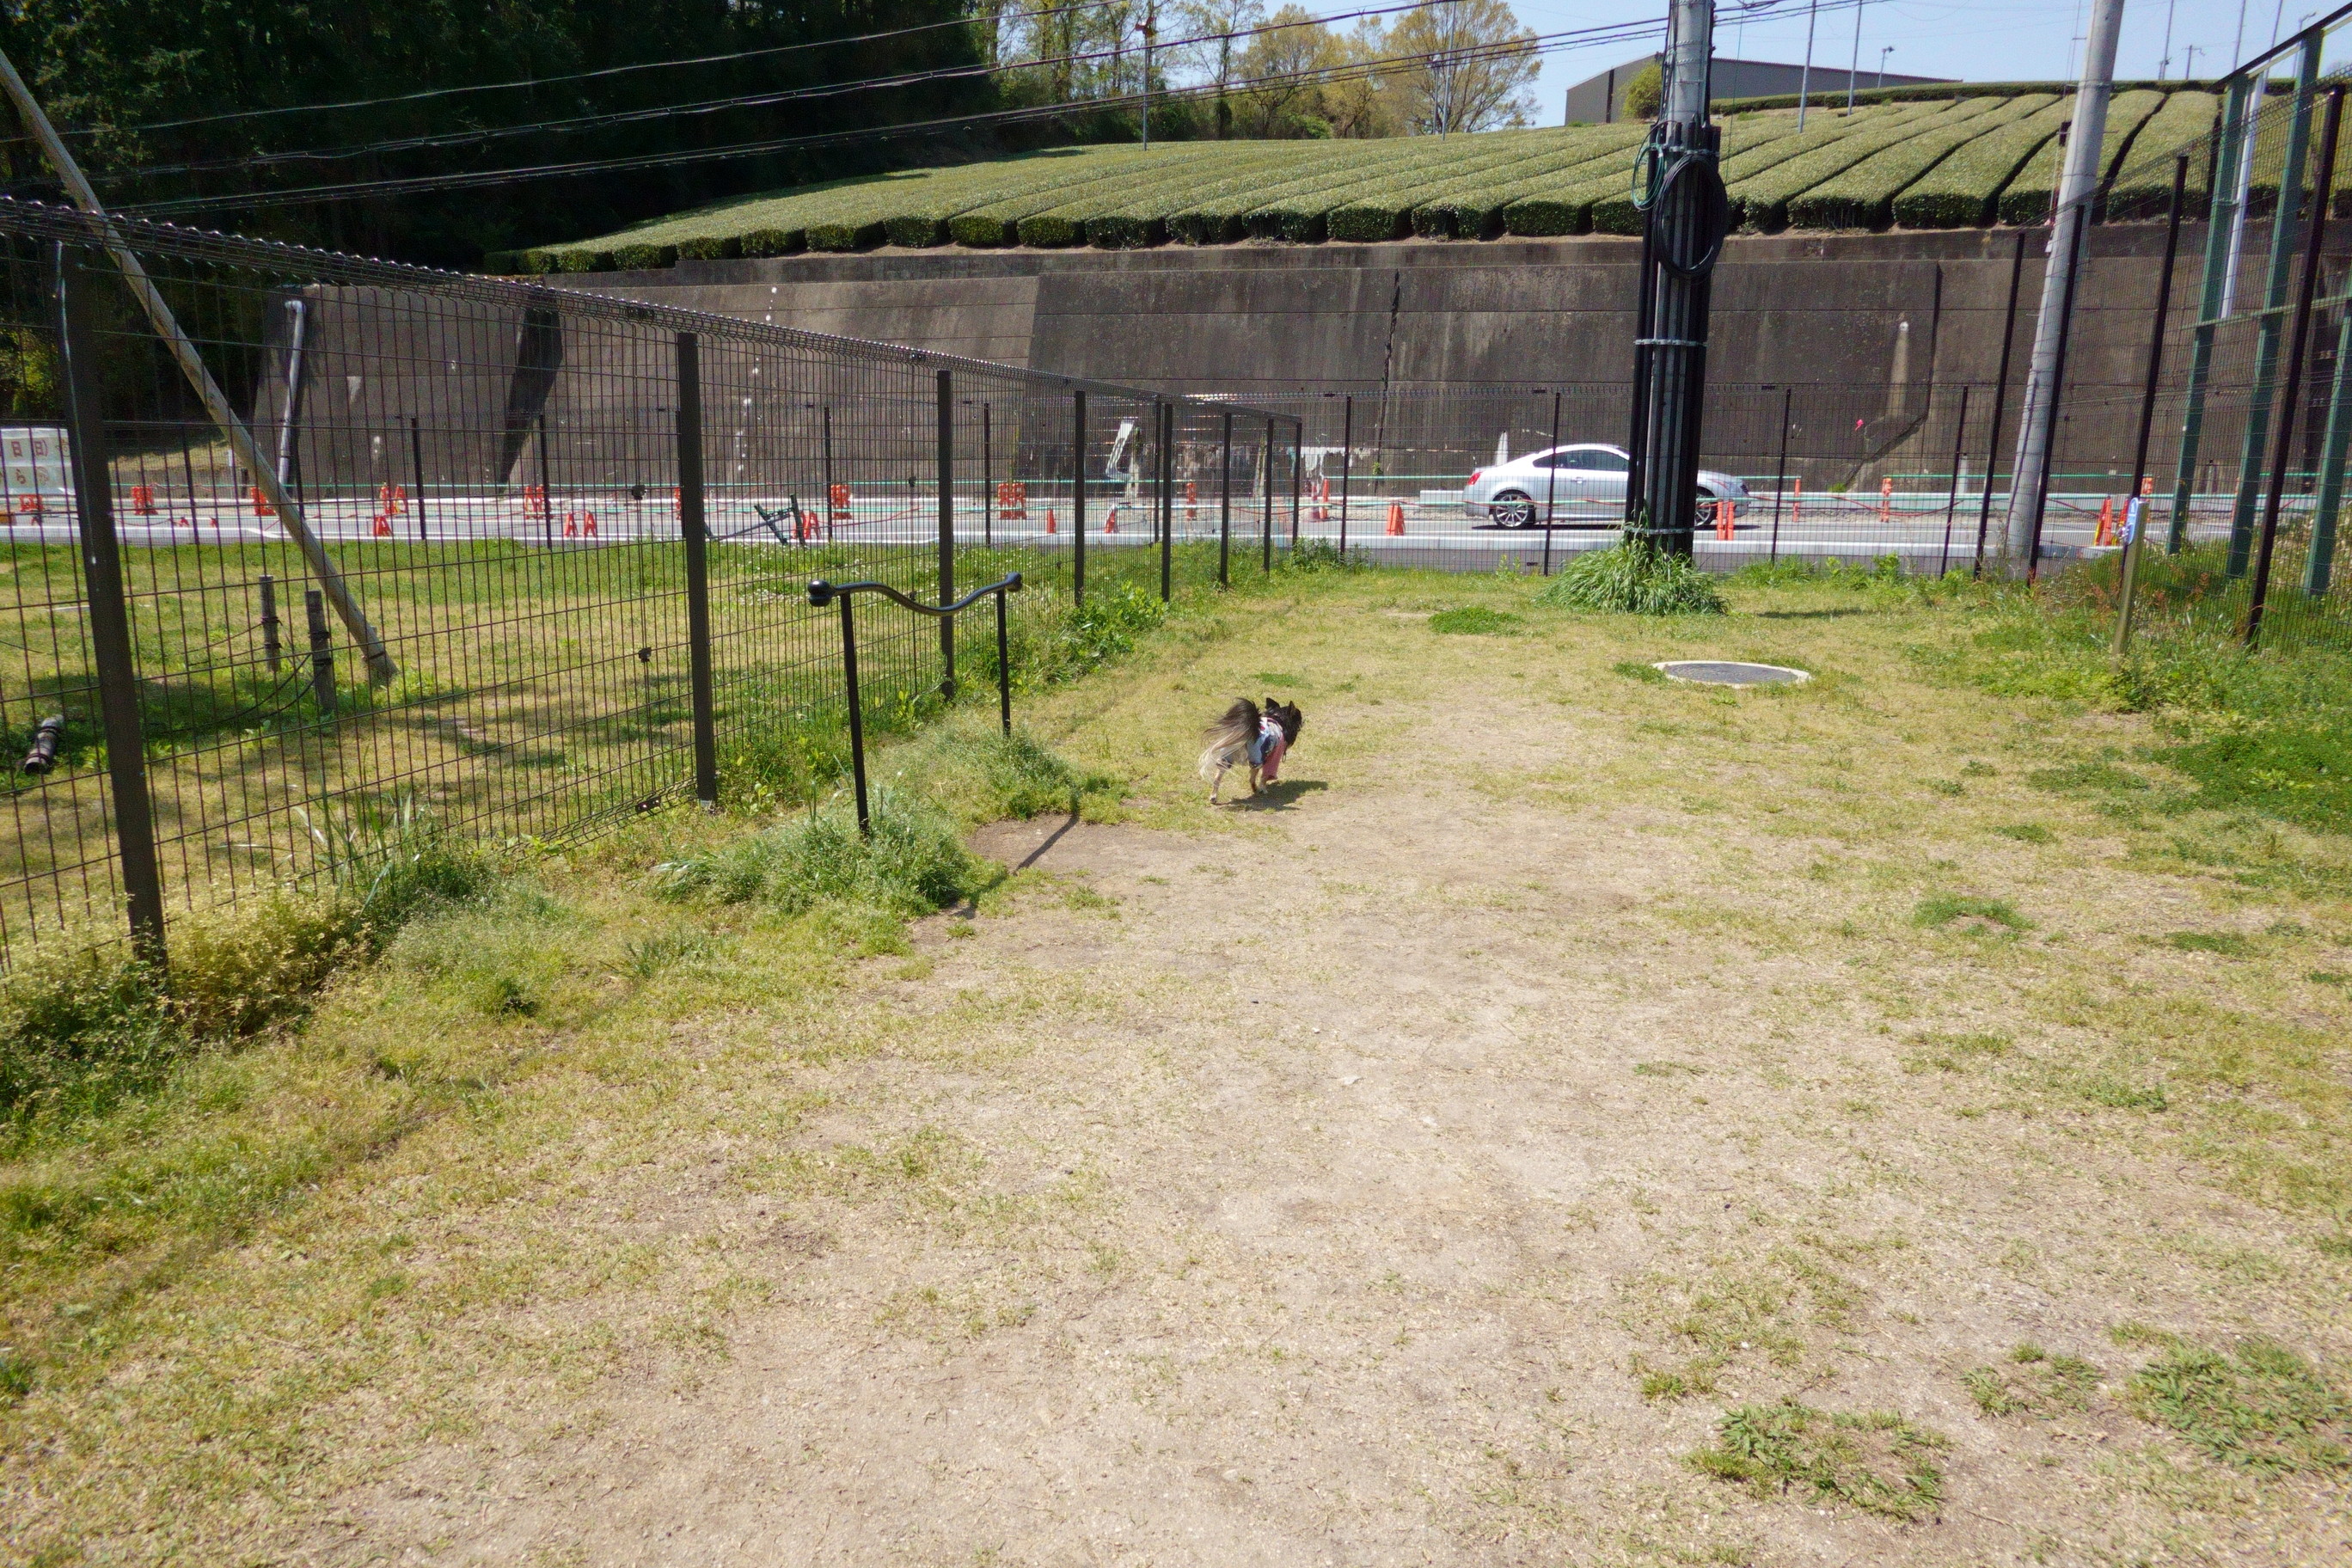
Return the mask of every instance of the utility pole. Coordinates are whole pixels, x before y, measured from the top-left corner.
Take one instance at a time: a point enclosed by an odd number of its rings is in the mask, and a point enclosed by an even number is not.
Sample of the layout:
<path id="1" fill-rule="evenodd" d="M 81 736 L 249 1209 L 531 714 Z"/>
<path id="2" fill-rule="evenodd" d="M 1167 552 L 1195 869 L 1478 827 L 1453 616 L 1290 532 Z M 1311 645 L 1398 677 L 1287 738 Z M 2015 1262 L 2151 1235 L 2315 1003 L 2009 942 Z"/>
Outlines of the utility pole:
<path id="1" fill-rule="evenodd" d="M 2094 0 L 2080 84 L 2058 186 L 2041 304 L 2024 393 L 2006 531 L 2007 552 L 2029 574 L 2036 564 L 2056 421 L 2063 342 L 2075 290 L 2074 276 L 2096 186 L 2124 0 Z"/>
<path id="2" fill-rule="evenodd" d="M 1885 67 L 1887 57 L 1895 51 L 1895 46 L 1882 46 L 1875 84 L 1876 87 L 1883 89 L 1885 86 Z"/>
<path id="3" fill-rule="evenodd" d="M 1808 14 L 1808 29 L 1806 49 L 1801 73 L 1800 100 L 1797 128 L 1800 132 L 1803 131 L 1809 100 L 1811 66 L 1813 54 L 1819 0 L 1810 0 Z"/>
<path id="4" fill-rule="evenodd" d="M 1152 57 L 1156 41 L 1156 0 L 1148 4 L 1142 26 L 1143 41 L 1141 145 L 1147 151 L 1150 144 L 1150 123 Z"/>
<path id="5" fill-rule="evenodd" d="M 1713 0 L 1672 0 L 1661 115 L 1643 149 L 1637 178 L 1646 213 L 1637 320 L 1625 524 L 1627 538 L 1686 557 L 1692 551 L 1712 270 L 1719 255 L 1728 218 L 1717 162 L 1720 131 L 1707 120 L 1713 20 Z"/>
<path id="6" fill-rule="evenodd" d="M 1849 79 L 1846 96 L 1845 113 L 1850 116 L 1855 106 L 1855 94 L 1858 74 L 1859 46 L 1862 30 L 1863 15 L 1866 0 L 1856 0 L 1854 12 L 1855 17 L 1853 47 L 1850 57 Z"/>
<path id="7" fill-rule="evenodd" d="M 2171 58 L 2171 45 L 2177 0 L 2168 0 L 2167 16 L 2158 76 L 2159 81 L 2166 79 Z"/>

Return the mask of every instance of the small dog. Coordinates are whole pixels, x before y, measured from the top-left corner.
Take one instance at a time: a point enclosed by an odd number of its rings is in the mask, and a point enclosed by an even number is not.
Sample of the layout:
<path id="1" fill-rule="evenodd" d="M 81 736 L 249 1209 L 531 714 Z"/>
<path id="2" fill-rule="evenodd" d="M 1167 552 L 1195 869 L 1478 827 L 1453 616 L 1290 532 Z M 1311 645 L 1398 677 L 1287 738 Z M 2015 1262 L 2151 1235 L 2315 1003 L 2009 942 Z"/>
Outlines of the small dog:
<path id="1" fill-rule="evenodd" d="M 1225 772 L 1245 763 L 1249 771 L 1251 795 L 1256 795 L 1264 784 L 1276 781 L 1283 756 L 1296 742 L 1303 724 L 1303 712 L 1297 704 L 1285 704 L 1270 697 L 1263 709 L 1247 700 L 1237 700 L 1220 719 L 1202 732 L 1205 747 L 1198 764 L 1201 776 L 1212 783 L 1209 804 L 1216 805 Z"/>

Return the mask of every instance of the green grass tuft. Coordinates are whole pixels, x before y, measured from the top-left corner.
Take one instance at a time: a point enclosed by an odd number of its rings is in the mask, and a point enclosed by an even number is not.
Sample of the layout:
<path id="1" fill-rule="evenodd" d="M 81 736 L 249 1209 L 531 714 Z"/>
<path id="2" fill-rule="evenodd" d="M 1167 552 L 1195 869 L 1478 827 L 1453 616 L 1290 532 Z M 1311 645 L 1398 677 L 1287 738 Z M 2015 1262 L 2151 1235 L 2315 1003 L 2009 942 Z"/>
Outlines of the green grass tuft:
<path id="1" fill-rule="evenodd" d="M 1689 1462 L 1706 1475 L 1744 1483 L 1760 1499 L 1799 1489 L 1812 1499 L 1843 1503 L 1883 1518 L 1908 1521 L 1937 1513 L 1943 1497 L 1943 1474 L 1932 1458 L 1948 1447 L 1948 1439 L 1887 1412 L 1827 1414 L 1790 1401 L 1774 1405 L 1746 1405 L 1729 1412 L 1720 1420 L 1717 1445 L 1691 1454 Z"/>
<path id="2" fill-rule="evenodd" d="M 1466 605 L 1451 608 L 1433 614 L 1428 624 L 1433 632 L 1446 634 L 1507 634 L 1520 623 L 1520 617 L 1483 605 Z"/>
<path id="3" fill-rule="evenodd" d="M 1638 542 L 1582 553 L 1537 593 L 1537 603 L 1570 609 L 1661 616 L 1725 613 L 1727 606 L 1714 581 L 1685 559 Z"/>
<path id="4" fill-rule="evenodd" d="M 2230 1353 L 2181 1344 L 2136 1374 L 2129 1386 L 2129 1401 L 2144 1418 L 2168 1428 L 2212 1458 L 2254 1472 L 2337 1471 L 2352 1468 L 2352 1405 L 2318 1371 L 2294 1352 L 2265 1339 L 2247 1338 Z"/>
<path id="5" fill-rule="evenodd" d="M 2005 901 L 1994 899 L 1944 893 L 1923 898 L 1916 907 L 1912 917 L 1913 924 L 1924 928 L 1937 928 L 1963 919 L 2001 927 L 2014 933 L 2032 929 L 2033 922 L 2021 916 Z"/>
<path id="6" fill-rule="evenodd" d="M 929 913 L 979 891 L 985 885 L 984 864 L 962 847 L 955 820 L 935 807 L 887 788 L 875 795 L 872 838 L 860 837 L 853 809 L 846 802 L 812 810 L 775 827 L 656 868 L 657 886 L 667 898 L 726 903 L 761 902 L 788 914 L 801 914 L 825 904 L 863 905 L 902 917 Z"/>
<path id="7" fill-rule="evenodd" d="M 1981 1410 L 1991 1415 L 2027 1414 L 2044 1417 L 2086 1409 L 2099 1387 L 2102 1375 L 2098 1368 L 2082 1358 L 2064 1354 L 2053 1355 L 2032 1344 L 2021 1344 L 2011 1351 L 2008 1365 L 1978 1367 L 1963 1374 L 1964 1384 Z"/>

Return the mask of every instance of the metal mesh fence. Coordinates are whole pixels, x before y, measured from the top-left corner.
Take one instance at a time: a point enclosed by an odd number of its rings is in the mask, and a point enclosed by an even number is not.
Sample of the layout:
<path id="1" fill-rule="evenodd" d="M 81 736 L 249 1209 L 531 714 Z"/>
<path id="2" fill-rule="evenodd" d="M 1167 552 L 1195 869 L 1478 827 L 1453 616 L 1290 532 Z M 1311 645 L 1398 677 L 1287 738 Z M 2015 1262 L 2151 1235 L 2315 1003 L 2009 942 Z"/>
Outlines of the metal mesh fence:
<path id="1" fill-rule="evenodd" d="M 123 222 L 117 226 L 249 434 L 266 474 L 242 462 L 89 226 L 70 214 L 0 204 L 0 393 L 9 403 L 0 437 L 1 732 L 14 744 L 0 869 L 0 957 L 67 932 L 106 936 L 149 901 L 153 921 L 381 860 L 416 820 L 478 837 L 562 839 L 728 780 L 823 774 L 843 703 L 838 635 L 803 593 L 812 577 L 878 579 L 924 599 L 1007 568 L 1029 574 L 1028 613 L 1154 578 L 1152 476 L 1181 428 L 1186 482 L 1198 486 L 1199 433 L 1237 424 L 1232 474 L 1257 508 L 1293 489 L 1295 430 L 1266 414 L 621 301 Z M 861 692 L 884 723 L 940 702 L 955 654 L 937 625 L 879 604 L 861 623 Z M 1211 569 L 1188 546 L 1184 574 Z"/>

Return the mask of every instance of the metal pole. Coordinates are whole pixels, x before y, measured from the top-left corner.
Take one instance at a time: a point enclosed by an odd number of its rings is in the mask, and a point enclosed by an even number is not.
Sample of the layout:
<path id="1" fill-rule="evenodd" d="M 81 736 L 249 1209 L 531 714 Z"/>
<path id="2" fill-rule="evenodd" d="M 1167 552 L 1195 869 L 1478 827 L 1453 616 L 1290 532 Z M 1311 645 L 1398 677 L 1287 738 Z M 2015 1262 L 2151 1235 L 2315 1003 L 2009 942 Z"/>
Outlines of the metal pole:
<path id="1" fill-rule="evenodd" d="M 1541 569 L 1541 574 L 1547 578 L 1550 574 L 1552 549 L 1552 531 L 1556 516 L 1556 498 L 1558 468 L 1555 461 L 1547 467 L 1547 493 Z M 1561 402 L 1561 395 L 1556 388 L 1552 394 L 1549 448 L 1557 448 Z"/>
<path id="2" fill-rule="evenodd" d="M 822 505 L 825 524 L 825 537 L 829 542 L 834 537 L 835 497 L 835 489 L 833 427 L 830 405 L 821 408 L 822 442 L 821 452 L 824 494 Z"/>
<path id="3" fill-rule="evenodd" d="M 277 676 L 282 668 L 281 621 L 278 612 L 275 580 L 269 573 L 261 573 L 258 577 L 259 621 L 266 667 L 271 675 Z"/>
<path id="4" fill-rule="evenodd" d="M 411 416 L 408 421 L 411 438 L 413 478 L 415 486 L 415 501 L 419 541 L 425 543 L 428 539 L 425 498 L 425 470 L 421 443 L 421 430 L 418 416 Z"/>
<path id="5" fill-rule="evenodd" d="M 304 593 L 306 622 L 310 655 L 313 696 L 318 711 L 322 718 L 332 718 L 336 710 L 336 696 L 331 635 L 327 622 L 322 594 L 315 588 Z"/>
<path id="6" fill-rule="evenodd" d="M 1276 421 L 1270 416 L 1266 422 L 1265 444 L 1263 449 L 1261 494 L 1262 509 L 1262 574 L 1270 574 L 1272 563 L 1274 500 Z"/>
<path id="7" fill-rule="evenodd" d="M 382 639 L 358 606 L 340 572 L 305 521 L 302 510 L 266 461 L 247 426 L 238 416 L 147 275 L 142 265 L 106 214 L 94 191 L 6 55 L 0 53 L 0 83 L 79 207 L 95 218 L 101 240 L 134 297 L 230 446 L 235 460 L 250 473 L 361 649 L 372 683 L 387 684 L 399 673 Z"/>
<path id="8" fill-rule="evenodd" d="M 1085 474 L 1087 445 L 1087 397 L 1083 389 L 1073 392 L 1073 491 L 1074 605 L 1082 608 L 1085 596 L 1087 479 Z"/>
<path id="9" fill-rule="evenodd" d="M 1008 738 L 1012 731 L 1010 691 L 1008 621 L 1006 592 L 1001 587 L 995 594 L 995 626 L 999 672 L 1001 729 Z"/>
<path id="10" fill-rule="evenodd" d="M 1953 467 L 1939 563 L 1938 577 L 1949 572 L 1948 557 L 1965 449 L 1965 432 L 1970 388 L 1964 383 L 1961 386 L 1960 403 L 1956 421 L 1952 462 Z"/>
<path id="11" fill-rule="evenodd" d="M 676 426 L 679 515 L 686 572 L 690 687 L 696 797 L 714 807 L 718 800 L 711 617 L 708 572 L 706 505 L 698 333 L 684 331 L 674 336 L 678 395 Z"/>
<path id="12" fill-rule="evenodd" d="M 1857 0 L 1854 7 L 1855 18 L 1853 49 L 1850 58 L 1849 76 L 1844 113 L 1850 117 L 1855 105 L 1855 89 L 1858 71 L 1859 44 L 1862 27 L 1863 10 L 1868 0 Z"/>
<path id="13" fill-rule="evenodd" d="M 2057 412 L 2070 343 L 2077 284 L 2083 268 L 2089 225 L 2086 220 L 2074 228 L 2074 252 L 2067 265 L 2068 275 L 2062 300 L 2055 354 L 2052 361 L 2045 413 L 2045 432 L 2042 445 L 2043 461 L 2032 507 L 2032 527 L 2027 548 L 2027 581 L 2037 581 L 2046 502 L 2052 481 Z"/>
<path id="14" fill-rule="evenodd" d="M 1160 547 L 1160 587 L 1163 605 L 1170 602 L 1171 595 L 1173 506 L 1172 498 L 1175 411 L 1171 404 L 1162 403 L 1158 405 L 1157 461 L 1155 468 L 1157 477 Z"/>
<path id="15" fill-rule="evenodd" d="M 1780 439 L 1772 513 L 1769 560 L 1776 563 L 1783 498 L 1787 488 L 1788 457 L 1790 429 L 1791 387 L 1784 385 Z"/>
<path id="16" fill-rule="evenodd" d="M 2096 188 L 2124 0 L 2093 0 L 2082 74 L 2064 150 L 2062 176 L 2054 193 L 2049 256 L 2024 393 L 2005 534 L 2006 553 L 2031 575 L 2035 569 L 2056 416 L 2063 347 L 2083 245 L 2080 231 L 2088 225 Z"/>
<path id="17" fill-rule="evenodd" d="M 1233 415 L 1227 410 L 1222 417 L 1220 493 L 1220 523 L 1218 569 L 1220 589 L 1230 587 L 1229 563 L 1231 534 L 1231 499 Z"/>
<path id="18" fill-rule="evenodd" d="M 295 488 L 297 471 L 295 444 L 305 384 L 305 342 L 307 332 L 307 302 L 298 298 L 284 302 L 292 323 L 286 368 L 286 384 L 280 420 L 276 470 L 279 484 Z"/>
<path id="19" fill-rule="evenodd" d="M 2314 302 L 2322 260 L 2322 247 L 2334 190 L 2334 164 L 2346 90 L 2339 85 L 2328 92 L 2305 254 L 2291 335 L 2288 372 L 2261 530 L 2259 547 L 2245 631 L 2247 647 L 2257 646 L 2273 558 L 2284 489 L 2292 456 L 2291 446 L 2299 403 Z"/>
<path id="20" fill-rule="evenodd" d="M 1998 450 L 2006 401 L 2028 231 L 2021 227 L 2016 233 L 2004 321 L 2004 333 L 1996 378 L 1994 401 L 1988 439 L 1984 488 L 1980 500 L 1972 575 L 1980 577 L 1983 572 Z M 2014 505 L 2013 490 L 2015 476 L 2012 472 L 2012 510 Z"/>
<path id="21" fill-rule="evenodd" d="M 1295 552 L 1298 543 L 1303 481 L 1303 437 L 1304 423 L 1301 419 L 1294 422 L 1294 443 L 1290 502 L 1289 544 Z"/>
<path id="22" fill-rule="evenodd" d="M 543 408 L 536 421 L 536 437 L 540 473 L 540 502 L 542 517 L 544 546 L 551 550 L 555 544 L 552 522 L 552 493 L 549 460 L 546 426 L 547 416 Z"/>
<path id="23" fill-rule="evenodd" d="M 868 783 L 863 747 L 862 705 L 857 665 L 852 594 L 839 594 L 843 642 L 843 658 L 847 696 L 849 727 L 857 821 L 861 837 L 870 839 L 872 833 L 868 796 Z"/>
<path id="24" fill-rule="evenodd" d="M 1352 394 L 1343 398 L 1343 439 L 1341 450 L 1341 489 L 1338 552 L 1343 559 L 1347 549 L 1349 504 L 1351 498 L 1352 425 Z"/>
<path id="25" fill-rule="evenodd" d="M 984 547 L 993 549 L 992 531 L 994 506 L 992 470 L 992 431 L 991 405 L 983 400 L 982 406 L 982 433 L 981 454 L 982 470 L 982 486 L 984 528 L 983 538 Z"/>
<path id="26" fill-rule="evenodd" d="M 2231 241 L 2239 205 L 2238 173 L 2242 138 L 2236 133 L 2237 121 L 2246 113 L 2251 96 L 2248 79 L 2237 77 L 2228 83 L 2213 143 L 2207 245 L 2184 401 L 2184 412 L 2167 541 L 2167 553 L 2179 553 L 2186 547 L 2202 430 L 2204 406 L 2217 330 L 2225 310 L 2234 263 Z"/>
<path id="27" fill-rule="evenodd" d="M 90 653 L 97 672 L 101 724 L 105 738 L 115 841 L 133 950 L 142 960 L 161 968 L 165 961 L 163 907 L 127 594 L 115 528 L 111 469 L 102 409 L 101 350 L 80 272 L 81 253 L 62 244 L 56 248 L 57 294 L 67 423 L 68 426 Z"/>
<path id="28" fill-rule="evenodd" d="M 2344 309 L 2338 324 L 2334 376 L 2313 512 L 2313 528 L 2304 572 L 2303 592 L 2315 597 L 2326 594 L 2331 584 L 2340 506 L 2343 497 L 2347 445 L 2352 443 L 2352 309 Z"/>
<path id="29" fill-rule="evenodd" d="M 1713 19 L 1711 0 L 1673 0 L 1667 51 L 1667 98 L 1645 151 L 1654 198 L 1646 216 L 1636 344 L 1635 398 L 1628 447 L 1633 464 L 1628 475 L 1625 522 L 1650 544 L 1687 559 L 1692 551 L 1711 298 L 1711 274 L 1721 247 L 1727 215 L 1717 163 L 1721 130 L 1707 120 L 1707 95 Z"/>
<path id="30" fill-rule="evenodd" d="M 1798 110 L 1797 131 L 1803 132 L 1809 100 L 1811 63 L 1813 52 L 1819 0 L 1810 0 L 1808 11 L 1808 28 L 1806 47 L 1801 74 L 1800 100 Z"/>
<path id="31" fill-rule="evenodd" d="M 938 590 L 941 605 L 954 599 L 954 497 L 953 492 L 954 430 L 950 372 L 943 369 L 936 373 L 938 529 Z M 940 616 L 939 635 L 942 676 L 940 690 L 943 699 L 953 700 L 957 688 L 953 616 Z"/>
<path id="32" fill-rule="evenodd" d="M 2160 377 L 2164 335 L 2167 329 L 2189 157 L 2186 152 L 2178 155 L 2169 201 L 2167 239 L 2150 336 L 2141 410 L 2136 440 L 2135 459 L 2126 513 L 2128 525 L 2120 575 L 2118 616 L 2114 644 L 2114 655 L 2120 659 L 2127 647 L 2132 627 L 2137 572 L 2148 522 L 2148 509 L 2141 499 Z M 2133 507 L 2140 509 L 2137 520 L 2131 515 Z"/>
<path id="33" fill-rule="evenodd" d="M 2248 389 L 2245 433 L 2237 493 L 2233 501 L 2225 570 L 2231 578 L 2244 575 L 2252 551 L 2263 466 L 2273 408 L 2280 343 L 2295 248 L 2295 232 L 2304 189 L 2313 93 L 2320 61 L 2321 37 L 2315 34 L 2305 36 L 2292 111 L 2288 121 L 2277 202 L 2273 212 L 2262 314 L 2257 320 L 2256 362 Z"/>

